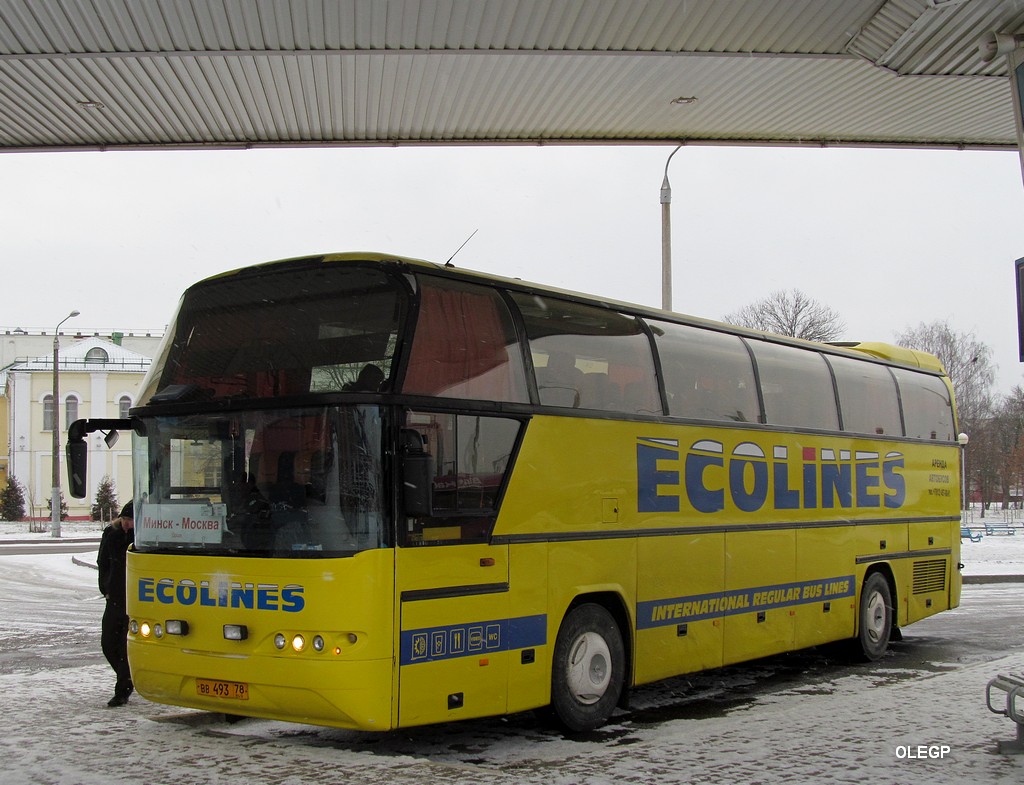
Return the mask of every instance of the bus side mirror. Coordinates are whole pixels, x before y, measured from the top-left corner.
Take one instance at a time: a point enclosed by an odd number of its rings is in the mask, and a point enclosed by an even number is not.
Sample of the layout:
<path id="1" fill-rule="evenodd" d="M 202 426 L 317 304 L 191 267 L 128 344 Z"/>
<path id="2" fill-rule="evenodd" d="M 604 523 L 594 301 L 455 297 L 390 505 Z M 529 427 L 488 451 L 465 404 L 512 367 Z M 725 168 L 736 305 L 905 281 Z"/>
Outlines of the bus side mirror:
<path id="1" fill-rule="evenodd" d="M 73 497 L 78 499 L 85 498 L 87 492 L 86 485 L 88 454 L 88 445 L 85 439 L 85 420 L 78 420 L 71 424 L 68 430 L 68 442 L 66 447 L 68 478 L 70 492 Z"/>
<path id="2" fill-rule="evenodd" d="M 431 516 L 433 512 L 432 500 L 434 471 L 433 458 L 424 448 L 423 440 L 419 432 L 411 429 L 402 429 L 402 490 L 403 510 L 408 517 L 418 517 Z"/>
<path id="3" fill-rule="evenodd" d="M 68 441 L 66 447 L 66 459 L 70 492 L 73 498 L 86 498 L 88 451 L 87 435 L 96 431 L 107 431 L 105 441 L 109 449 L 117 442 L 117 430 L 133 430 L 140 435 L 145 436 L 145 427 L 140 419 L 80 419 L 71 423 L 68 429 Z"/>

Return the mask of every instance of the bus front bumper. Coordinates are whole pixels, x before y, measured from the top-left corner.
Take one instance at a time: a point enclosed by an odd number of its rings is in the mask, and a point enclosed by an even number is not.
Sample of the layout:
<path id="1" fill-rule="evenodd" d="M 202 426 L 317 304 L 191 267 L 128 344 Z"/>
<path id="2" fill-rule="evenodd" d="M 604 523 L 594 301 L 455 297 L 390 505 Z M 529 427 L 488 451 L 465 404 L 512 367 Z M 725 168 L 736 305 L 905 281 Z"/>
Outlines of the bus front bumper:
<path id="1" fill-rule="evenodd" d="M 340 661 L 325 653 L 322 659 L 260 656 L 238 657 L 130 644 L 129 657 L 134 687 L 140 695 L 155 702 L 229 714 L 369 731 L 386 731 L 392 728 L 392 688 L 393 664 L 391 659 Z"/>

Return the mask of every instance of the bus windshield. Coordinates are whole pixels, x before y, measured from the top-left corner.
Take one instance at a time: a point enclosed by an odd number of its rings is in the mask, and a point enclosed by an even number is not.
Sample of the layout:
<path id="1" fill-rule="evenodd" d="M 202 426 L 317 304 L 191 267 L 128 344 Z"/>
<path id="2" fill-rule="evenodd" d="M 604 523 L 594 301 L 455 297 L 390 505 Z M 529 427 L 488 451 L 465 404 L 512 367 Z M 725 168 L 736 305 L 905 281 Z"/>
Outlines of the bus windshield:
<path id="1" fill-rule="evenodd" d="M 182 301 L 178 313 L 143 386 L 140 404 L 174 401 L 224 399 L 262 399 L 342 391 L 377 392 L 388 390 L 405 300 L 400 283 L 383 270 L 362 267 L 315 264 L 298 261 L 272 273 L 253 275 L 242 274 L 212 279 L 189 289 Z"/>
<path id="2" fill-rule="evenodd" d="M 136 480 L 135 547 L 139 552 L 182 551 L 219 555 L 309 557 L 346 555 L 386 545 L 385 496 L 382 490 L 382 426 L 379 406 L 350 405 L 144 418 L 145 436 L 134 434 L 133 469 Z"/>

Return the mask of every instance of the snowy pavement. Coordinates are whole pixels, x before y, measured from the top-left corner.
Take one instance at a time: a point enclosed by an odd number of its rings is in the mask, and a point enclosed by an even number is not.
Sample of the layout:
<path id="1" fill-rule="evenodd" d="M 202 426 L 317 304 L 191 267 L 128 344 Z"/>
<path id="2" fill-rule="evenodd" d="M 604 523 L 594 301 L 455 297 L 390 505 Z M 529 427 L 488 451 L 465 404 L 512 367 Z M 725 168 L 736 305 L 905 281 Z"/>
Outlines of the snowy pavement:
<path id="1" fill-rule="evenodd" d="M 699 699 L 675 708 L 665 695 L 686 688 L 683 678 L 637 690 L 633 710 L 597 733 L 569 739 L 539 724 L 533 714 L 409 730 L 377 735 L 259 720 L 231 724 L 218 715 L 161 706 L 134 696 L 128 706 L 114 711 L 105 707 L 113 678 L 97 652 L 80 635 L 98 627 L 101 605 L 90 595 L 91 581 L 79 581 L 63 557 L 5 557 L 0 599 L 5 613 L 11 608 L 10 573 L 47 574 L 52 584 L 39 592 L 39 603 L 61 598 L 69 615 L 56 624 L 38 625 L 37 607 L 18 611 L 0 635 L 4 654 L 9 651 L 8 634 L 52 636 L 52 649 L 13 670 L 0 666 L 0 686 L 7 710 L 0 715 L 0 781 L 6 785 L 97 785 L 108 783 L 222 784 L 393 783 L 400 785 L 537 783 L 541 785 L 648 783 L 929 783 L 951 785 L 1024 782 L 1024 759 L 996 754 L 995 740 L 1013 738 L 1013 724 L 984 708 L 984 685 L 996 672 L 1024 672 L 1024 652 L 961 666 L 941 664 L 910 670 L 900 667 L 898 655 L 874 665 L 816 668 L 808 679 L 752 676 L 754 668 L 730 669 L 699 679 L 707 685 L 718 679 L 727 681 L 732 700 Z M 907 628 L 931 637 L 956 635 L 955 615 L 982 609 L 988 598 L 1014 589 L 994 585 L 967 587 L 963 608 Z"/>
<path id="2" fill-rule="evenodd" d="M 538 783 L 543 785 L 645 783 L 930 783 L 938 784 L 1019 783 L 1024 779 L 1024 760 L 994 753 L 994 739 L 1013 737 L 1010 723 L 981 707 L 984 685 L 993 671 L 1024 668 L 1024 656 L 888 687 L 883 698 L 866 677 L 841 679 L 833 691 L 803 693 L 785 690 L 721 716 L 677 720 L 648 727 L 615 726 L 589 739 L 567 740 L 551 732 L 532 730 L 529 717 L 430 728 L 376 736 L 258 721 L 228 725 L 219 716 L 183 712 L 133 698 L 128 707 L 114 712 L 103 707 L 110 680 L 103 666 L 83 666 L 64 671 L 0 676 L 8 709 L 0 719 L 0 752 L 5 760 L 0 781 L 15 784 L 105 785 L 109 783 L 226 784 L 389 783 L 400 785 Z M 919 757 L 918 748 L 949 749 L 942 758 Z"/>
<path id="3" fill-rule="evenodd" d="M 98 785 L 102 783 L 306 785 L 310 783 L 453 785 L 536 783 L 540 785 L 714 783 L 737 785 L 780 783 L 896 783 L 951 785 L 1024 782 L 1024 757 L 997 754 L 995 741 L 1013 739 L 1015 725 L 985 709 L 985 685 L 996 673 L 1024 673 L 1024 650 L 1014 643 L 990 657 L 974 644 L 972 621 L 997 613 L 1008 624 L 1024 617 L 1024 586 L 1015 583 L 965 585 L 962 607 L 907 627 L 906 640 L 881 662 L 863 666 L 822 664 L 812 656 L 778 658 L 640 688 L 634 692 L 633 708 L 596 733 L 570 739 L 541 724 L 533 714 L 376 734 L 257 720 L 228 723 L 223 716 L 158 705 L 134 695 L 126 708 L 107 709 L 113 676 L 98 650 L 102 600 L 96 595 L 96 572 L 73 564 L 69 554 L 8 555 L 0 548 L 0 685 L 4 709 L 0 715 L 0 785 Z M 962 545 L 966 574 L 1024 574 L 1024 532 Z M 962 654 L 929 662 L 934 643 Z M 0 523 L 0 540 L 21 539 L 4 532 Z"/>

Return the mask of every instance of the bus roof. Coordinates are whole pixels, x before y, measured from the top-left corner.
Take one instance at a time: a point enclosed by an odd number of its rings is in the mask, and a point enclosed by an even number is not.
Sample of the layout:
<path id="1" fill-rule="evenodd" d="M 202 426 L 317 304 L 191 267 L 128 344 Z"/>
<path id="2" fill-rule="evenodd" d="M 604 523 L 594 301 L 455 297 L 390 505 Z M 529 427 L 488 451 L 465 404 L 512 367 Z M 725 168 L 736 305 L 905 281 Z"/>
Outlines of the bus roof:
<path id="1" fill-rule="evenodd" d="M 838 342 L 831 345 L 846 348 L 896 363 L 944 374 L 945 370 L 937 357 L 933 355 L 922 351 L 879 342 Z"/>
<path id="2" fill-rule="evenodd" d="M 415 258 L 374 251 L 353 251 L 310 255 L 270 261 L 231 270 L 211 276 L 201 281 L 196 285 L 239 274 L 299 263 L 375 263 L 415 269 L 447 277 L 499 285 L 505 288 L 572 300 L 642 316 L 738 334 L 750 338 L 813 348 L 831 353 L 863 358 L 867 356 L 883 362 L 945 375 L 945 370 L 938 358 L 925 352 L 880 342 L 838 342 L 820 343 L 756 330 L 701 317 L 679 313 L 560 288 L 454 266 L 450 262 L 443 264 Z"/>

